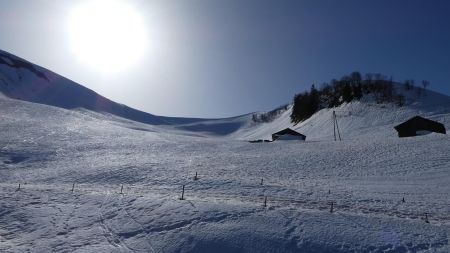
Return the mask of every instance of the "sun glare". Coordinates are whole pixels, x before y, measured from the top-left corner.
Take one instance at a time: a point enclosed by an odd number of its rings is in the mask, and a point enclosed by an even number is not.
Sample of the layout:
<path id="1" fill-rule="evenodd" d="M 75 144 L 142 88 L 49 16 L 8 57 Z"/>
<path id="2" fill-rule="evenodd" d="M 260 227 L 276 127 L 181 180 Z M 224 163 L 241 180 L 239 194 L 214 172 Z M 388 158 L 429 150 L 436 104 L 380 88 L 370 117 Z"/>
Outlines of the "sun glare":
<path id="1" fill-rule="evenodd" d="M 93 68 L 104 73 L 110 73 L 121 72 L 135 65 L 145 52 L 147 47 L 147 31 L 141 16 L 133 7 L 124 1 L 116 0 L 88 0 L 75 7 L 72 11 L 69 18 L 69 32 L 71 48 L 79 60 Z"/>

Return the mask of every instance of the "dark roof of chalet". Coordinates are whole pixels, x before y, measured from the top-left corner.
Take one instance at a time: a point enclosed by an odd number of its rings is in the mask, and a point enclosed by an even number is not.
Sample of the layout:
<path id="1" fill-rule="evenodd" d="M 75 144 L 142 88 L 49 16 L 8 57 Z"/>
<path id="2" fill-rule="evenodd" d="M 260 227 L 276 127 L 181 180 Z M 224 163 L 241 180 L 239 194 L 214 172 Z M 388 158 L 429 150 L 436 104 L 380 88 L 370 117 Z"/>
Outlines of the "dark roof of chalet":
<path id="1" fill-rule="evenodd" d="M 419 122 L 424 123 L 430 126 L 431 126 L 437 130 L 445 133 L 445 126 L 441 123 L 431 120 L 419 116 L 415 116 L 404 122 L 394 127 L 397 131 L 400 131 L 410 127 L 415 124 Z"/>
<path id="2" fill-rule="evenodd" d="M 288 134 L 290 135 L 301 136 L 306 137 L 306 136 L 296 131 L 289 128 L 287 128 L 285 129 L 280 131 L 273 134 L 274 135 L 284 135 Z"/>

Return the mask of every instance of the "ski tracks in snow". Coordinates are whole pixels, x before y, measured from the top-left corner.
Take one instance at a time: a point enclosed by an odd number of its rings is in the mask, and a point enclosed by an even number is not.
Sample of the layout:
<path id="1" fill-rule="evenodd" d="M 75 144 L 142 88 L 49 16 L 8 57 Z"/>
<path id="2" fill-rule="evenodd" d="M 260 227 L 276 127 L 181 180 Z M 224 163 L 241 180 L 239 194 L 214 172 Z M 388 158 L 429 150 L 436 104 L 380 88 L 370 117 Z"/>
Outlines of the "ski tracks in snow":
<path id="1" fill-rule="evenodd" d="M 135 252 L 133 251 L 135 250 L 130 249 L 120 238 L 108 225 L 105 217 L 103 209 L 105 208 L 105 203 L 108 203 L 110 199 L 110 193 L 108 190 L 105 196 L 99 207 L 99 213 L 98 211 L 100 222 L 100 227 L 103 232 L 103 237 L 107 240 L 109 244 L 115 248 L 119 247 L 123 247 L 129 251 Z"/>
<path id="2" fill-rule="evenodd" d="M 149 233 L 145 226 L 135 218 L 131 214 L 126 208 L 126 206 L 123 200 L 124 196 L 121 193 L 119 197 L 119 202 L 115 210 L 113 215 L 104 216 L 106 212 L 111 212 L 111 205 L 105 206 L 109 203 L 115 200 L 110 196 L 114 195 L 109 191 L 107 191 L 104 198 L 99 207 L 99 212 L 100 226 L 103 232 L 105 238 L 109 244 L 116 248 L 121 247 L 130 252 L 148 252 L 154 253 L 155 251 L 150 241 Z M 108 226 L 108 221 L 115 217 L 123 219 L 125 216 L 132 222 L 138 225 L 140 228 L 138 231 L 119 233 L 113 229 L 109 224 Z M 145 241 L 148 247 L 144 247 L 140 248 L 133 247 L 125 241 L 127 239 L 122 239 L 123 235 L 127 235 L 127 237 L 131 237 L 139 234 L 143 233 L 146 239 Z M 123 220 L 119 222 L 122 224 L 124 222 Z"/>
<path id="3" fill-rule="evenodd" d="M 152 245 L 151 240 L 149 236 L 149 232 L 145 225 L 136 218 L 134 218 L 132 214 L 129 212 L 125 206 L 124 199 L 124 195 L 122 194 L 123 195 L 119 197 L 122 205 L 122 207 L 125 212 L 130 219 L 137 224 L 138 224 L 142 232 L 143 233 L 144 233 L 146 239 L 145 242 L 147 243 L 149 251 L 146 247 L 145 253 L 146 252 L 150 252 L 154 253 L 155 251 Z"/>

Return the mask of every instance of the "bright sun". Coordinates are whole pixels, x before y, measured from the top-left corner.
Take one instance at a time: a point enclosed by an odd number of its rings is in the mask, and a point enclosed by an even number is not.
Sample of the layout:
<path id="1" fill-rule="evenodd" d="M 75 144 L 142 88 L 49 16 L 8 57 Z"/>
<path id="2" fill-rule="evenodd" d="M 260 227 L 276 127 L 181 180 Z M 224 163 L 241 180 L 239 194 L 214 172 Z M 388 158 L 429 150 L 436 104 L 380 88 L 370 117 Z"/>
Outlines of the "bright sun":
<path id="1" fill-rule="evenodd" d="M 124 1 L 116 0 L 88 0 L 73 9 L 70 15 L 69 22 L 70 43 L 73 51 L 79 59 L 79 60 L 100 72 L 107 73 L 121 72 L 133 66 L 145 52 L 147 47 L 147 31 L 141 16 L 135 9 Z"/>

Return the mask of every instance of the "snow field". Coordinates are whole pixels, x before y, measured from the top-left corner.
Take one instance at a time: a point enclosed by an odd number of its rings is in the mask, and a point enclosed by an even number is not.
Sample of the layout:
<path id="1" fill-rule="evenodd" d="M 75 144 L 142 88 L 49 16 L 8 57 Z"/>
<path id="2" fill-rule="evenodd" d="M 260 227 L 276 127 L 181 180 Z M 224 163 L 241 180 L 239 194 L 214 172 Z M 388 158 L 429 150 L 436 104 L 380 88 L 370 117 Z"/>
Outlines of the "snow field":
<path id="1" fill-rule="evenodd" d="M 448 135 L 430 134 L 413 138 L 398 138 L 393 127 L 413 116 L 420 115 L 441 122 L 450 130 L 450 98 L 430 91 L 418 98 L 416 90 L 402 92 L 407 99 L 403 108 L 392 104 L 375 104 L 368 95 L 361 101 L 319 111 L 309 119 L 296 125 L 290 123 L 290 108 L 270 123 L 253 123 L 251 114 L 225 119 L 195 119 L 162 117 L 144 113 L 113 102 L 52 72 L 28 63 L 19 68 L 0 64 L 0 252 L 450 252 L 450 139 Z M 307 142 L 281 142 L 250 144 L 247 140 L 270 139 L 271 133 L 290 127 L 306 135 Z M 332 117 L 333 109 L 337 115 L 342 142 L 334 142 Z M 11 64 L 16 57 L 0 52 L 3 61 Z M 186 187 L 185 200 L 179 200 L 182 184 Z M 334 212 L 330 213 L 330 202 L 334 203 Z M 196 172 L 200 180 L 192 180 Z M 262 206 L 267 196 L 267 207 Z"/>
<path id="2" fill-rule="evenodd" d="M 1 100 L 2 120 L 0 163 L 0 228 L 0 251 L 9 252 L 212 252 L 430 252 L 447 252 L 450 216 L 449 177 L 449 139 L 447 135 L 434 134 L 412 138 L 401 139 L 396 137 L 370 138 L 382 126 L 367 128 L 367 139 L 361 134 L 353 139 L 344 138 L 342 142 L 320 139 L 303 142 L 280 142 L 253 144 L 228 138 L 190 136 L 176 129 L 147 126 L 81 111 L 69 111 L 52 107 L 11 100 Z M 186 185 L 185 201 L 179 200 L 182 185 Z M 262 207 L 265 195 L 268 197 L 268 208 Z M 331 200 L 335 203 L 333 214 L 329 212 Z M 429 216 L 429 224 L 423 220 L 426 212 Z M 75 193 L 69 192 L 75 181 Z M 124 194 L 120 194 L 120 186 L 124 184 Z M 199 180 L 192 180 L 197 171 Z M 19 182 L 22 190 L 16 191 Z"/>

